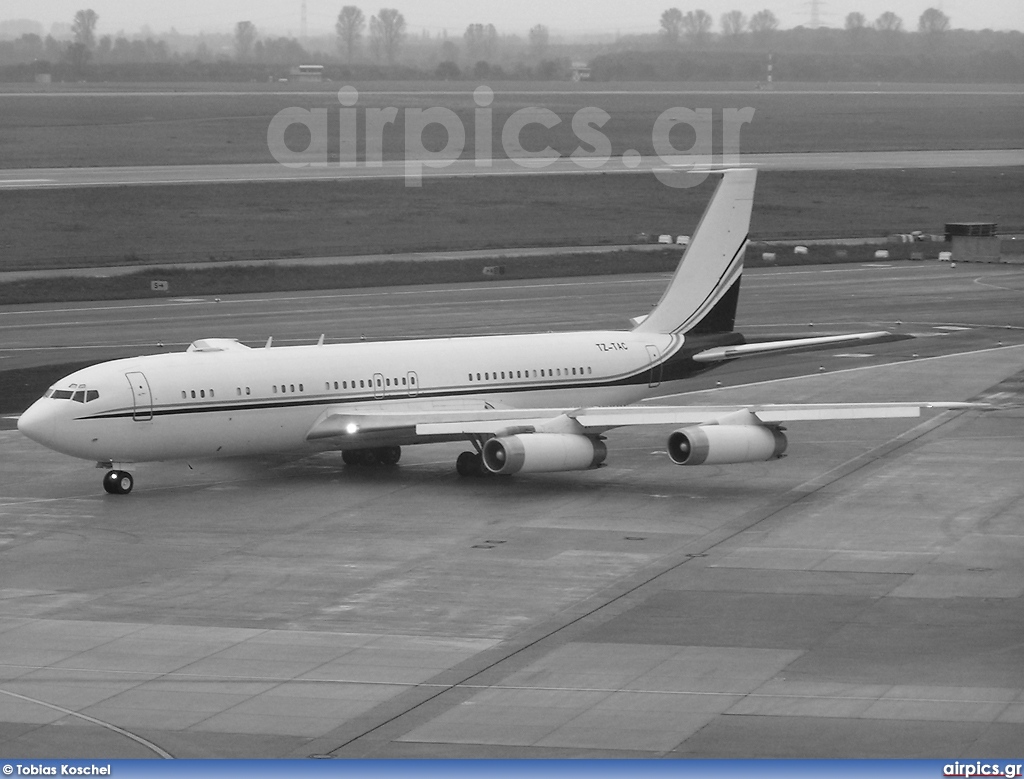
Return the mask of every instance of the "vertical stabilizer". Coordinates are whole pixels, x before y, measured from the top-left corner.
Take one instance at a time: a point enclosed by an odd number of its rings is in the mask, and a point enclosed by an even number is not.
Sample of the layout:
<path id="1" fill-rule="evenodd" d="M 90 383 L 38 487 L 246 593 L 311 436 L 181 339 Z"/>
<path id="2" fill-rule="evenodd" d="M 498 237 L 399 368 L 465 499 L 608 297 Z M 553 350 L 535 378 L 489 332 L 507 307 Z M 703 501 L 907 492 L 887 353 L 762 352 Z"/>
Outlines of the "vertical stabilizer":
<path id="1" fill-rule="evenodd" d="M 656 307 L 633 331 L 640 332 L 673 333 L 727 331 L 732 329 L 743 265 L 743 255 L 747 239 L 756 179 L 756 169 L 734 169 L 725 171 L 669 285 Z"/>

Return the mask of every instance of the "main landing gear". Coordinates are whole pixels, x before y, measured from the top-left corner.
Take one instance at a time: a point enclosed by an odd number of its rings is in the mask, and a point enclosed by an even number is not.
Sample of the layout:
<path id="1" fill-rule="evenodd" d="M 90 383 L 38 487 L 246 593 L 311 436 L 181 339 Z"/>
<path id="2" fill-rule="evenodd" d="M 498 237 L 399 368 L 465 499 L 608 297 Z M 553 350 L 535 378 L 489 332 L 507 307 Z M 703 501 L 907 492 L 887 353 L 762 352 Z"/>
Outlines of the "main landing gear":
<path id="1" fill-rule="evenodd" d="M 367 449 L 348 449 L 342 451 L 342 460 L 347 465 L 353 465 L 372 466 L 376 465 L 393 466 L 398 464 L 401 456 L 401 448 L 396 446 Z"/>
<path id="2" fill-rule="evenodd" d="M 465 451 L 458 456 L 456 463 L 456 470 L 459 476 L 465 477 L 480 476 L 485 476 L 487 472 L 483 465 L 481 453 Z"/>
<path id="3" fill-rule="evenodd" d="M 106 492 L 110 494 L 127 494 L 131 492 L 134 485 L 134 481 L 132 476 L 128 471 L 111 470 L 103 477 L 103 486 Z"/>

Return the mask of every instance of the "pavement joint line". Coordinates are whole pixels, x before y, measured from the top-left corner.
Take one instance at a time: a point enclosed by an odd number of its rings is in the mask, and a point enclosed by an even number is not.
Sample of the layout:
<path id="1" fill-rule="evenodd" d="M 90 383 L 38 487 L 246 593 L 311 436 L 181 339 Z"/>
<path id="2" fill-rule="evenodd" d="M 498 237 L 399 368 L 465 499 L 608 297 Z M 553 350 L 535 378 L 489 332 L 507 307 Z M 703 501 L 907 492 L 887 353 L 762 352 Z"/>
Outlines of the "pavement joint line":
<path id="1" fill-rule="evenodd" d="M 174 759 L 172 755 L 154 743 L 123 728 L 87 715 L 47 702 L 19 694 L 0 689 L 0 694 L 9 696 L 27 702 L 35 704 L 61 712 L 69 716 L 75 717 L 99 726 L 124 736 L 138 743 L 164 759 Z"/>
<path id="2" fill-rule="evenodd" d="M 94 498 L 90 496 L 70 496 L 59 498 L 39 498 L 27 497 L 23 498 L 13 497 L 0 497 L 0 506 L 11 506 L 36 503 L 58 503 L 72 501 L 90 501 Z"/>
<path id="3" fill-rule="evenodd" d="M 689 690 L 674 690 L 621 687 L 594 687 L 543 685 L 460 684 L 454 688 L 477 691 L 489 690 L 586 693 L 622 693 L 646 695 L 725 697 L 761 698 L 803 700 L 859 700 L 928 703 L 984 703 L 989 704 L 1012 703 L 1024 690 L 1016 688 L 1006 688 L 1013 696 L 1009 699 L 996 699 L 980 697 L 941 698 L 904 695 L 888 696 L 884 693 L 877 695 L 858 695 L 795 693 Z M 177 681 L 181 678 L 194 679 L 210 682 L 224 681 L 248 683 L 259 682 L 285 684 L 329 684 L 413 688 L 449 689 L 451 685 L 441 683 L 372 681 L 340 678 L 330 679 L 244 675 L 234 676 L 183 673 L 179 672 L 155 673 L 142 671 L 0 664 L 0 667 L 55 671 L 80 672 L 113 675 L 137 675 L 153 677 L 144 683 L 157 683 L 163 680 Z M 1 689 L 0 693 L 17 696 Z M 896 685 L 889 685 L 888 689 L 895 689 Z"/>

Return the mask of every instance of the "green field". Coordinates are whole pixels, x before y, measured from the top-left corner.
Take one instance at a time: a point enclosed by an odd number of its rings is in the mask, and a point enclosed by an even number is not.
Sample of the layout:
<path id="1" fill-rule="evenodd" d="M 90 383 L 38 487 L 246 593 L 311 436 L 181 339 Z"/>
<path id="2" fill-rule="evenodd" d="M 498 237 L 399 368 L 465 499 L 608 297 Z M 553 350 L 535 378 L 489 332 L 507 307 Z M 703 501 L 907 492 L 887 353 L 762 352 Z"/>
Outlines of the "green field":
<path id="1" fill-rule="evenodd" d="M 614 156 L 632 148 L 644 155 L 655 154 L 651 137 L 655 119 L 668 108 L 713 109 L 715 149 L 720 145 L 722 109 L 754 107 L 754 120 L 742 130 L 741 151 L 748 153 L 813 151 L 1018 148 L 1022 143 L 1024 104 L 1020 92 L 954 86 L 945 91 L 934 86 L 896 91 L 869 86 L 869 93 L 818 85 L 828 93 L 814 93 L 812 84 L 793 91 L 781 84 L 776 91 L 703 91 L 701 85 L 636 85 L 506 84 L 493 84 L 491 153 L 502 157 L 501 130 L 511 112 L 536 105 L 554 111 L 562 121 L 551 129 L 531 124 L 521 134 L 525 149 L 538 150 L 548 145 L 566 155 L 581 145 L 571 126 L 571 118 L 581 107 L 599 107 L 611 116 L 602 130 L 610 139 Z M 10 90 L 0 95 L 0 168 L 274 162 L 267 148 L 267 127 L 273 115 L 287 107 L 328 108 L 331 160 L 338 157 L 337 83 L 309 93 L 275 85 L 225 86 L 220 91 L 178 90 L 166 86 L 164 92 L 103 85 L 56 87 L 51 91 Z M 446 106 L 458 114 L 467 130 L 464 157 L 475 156 L 473 81 L 435 84 L 360 85 L 359 109 Z M 383 134 L 383 154 L 386 159 L 401 159 L 405 146 L 402 110 Z M 434 124 L 424 134 L 424 144 L 433 150 L 445 146 L 446 132 Z M 687 150 L 695 137 L 684 125 L 671 136 L 676 149 Z M 296 148 L 302 148 L 309 137 L 294 127 Z"/>
<path id="2" fill-rule="evenodd" d="M 709 198 L 713 180 L 690 190 L 668 188 L 649 175 L 618 175 L 427 179 L 422 188 L 407 188 L 401 180 L 156 186 L 12 191 L 3 193 L 4 217 L 0 235 L 0 270 L 349 255 L 416 251 L 629 243 L 635 234 L 691 234 Z M 805 172 L 763 172 L 759 177 L 751 228 L 754 240 L 881 236 L 918 230 L 940 234 L 946 221 L 996 220 L 1002 232 L 1024 232 L 1020 195 L 1024 190 L 1024 168 L 949 170 Z"/>

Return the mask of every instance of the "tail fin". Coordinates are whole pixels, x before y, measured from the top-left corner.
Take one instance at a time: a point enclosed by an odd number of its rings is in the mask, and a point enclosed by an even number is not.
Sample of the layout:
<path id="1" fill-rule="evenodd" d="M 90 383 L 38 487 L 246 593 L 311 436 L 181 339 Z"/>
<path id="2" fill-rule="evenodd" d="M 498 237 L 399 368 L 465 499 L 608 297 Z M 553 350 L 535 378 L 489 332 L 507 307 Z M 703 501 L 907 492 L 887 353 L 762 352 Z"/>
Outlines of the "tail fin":
<path id="1" fill-rule="evenodd" d="M 725 171 L 665 293 L 653 311 L 634 328 L 634 332 L 679 333 L 695 332 L 704 333 L 731 331 L 734 323 L 756 178 L 756 169 L 734 169 Z"/>

